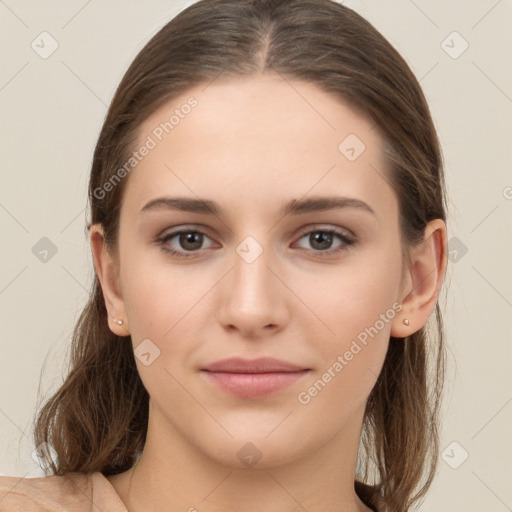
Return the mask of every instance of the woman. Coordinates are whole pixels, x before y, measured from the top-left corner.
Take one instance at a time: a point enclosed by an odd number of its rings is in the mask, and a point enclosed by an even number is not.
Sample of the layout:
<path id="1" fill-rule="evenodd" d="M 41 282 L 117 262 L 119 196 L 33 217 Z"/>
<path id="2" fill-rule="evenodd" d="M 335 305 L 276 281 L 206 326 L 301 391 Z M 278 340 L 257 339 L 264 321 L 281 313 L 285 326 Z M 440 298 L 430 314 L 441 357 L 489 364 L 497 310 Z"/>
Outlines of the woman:
<path id="1" fill-rule="evenodd" d="M 438 299 L 447 265 L 445 190 L 439 143 L 423 93 L 407 64 L 374 27 L 350 9 L 330 0 L 203 0 L 189 7 L 159 31 L 133 61 L 114 96 L 96 146 L 89 187 L 91 207 L 90 239 L 96 274 L 92 295 L 75 328 L 70 373 L 58 392 L 40 410 L 35 433 L 36 446 L 51 475 L 38 479 L 0 478 L 0 510 L 40 510 L 179 511 L 405 511 L 419 501 L 431 484 L 437 463 L 439 402 L 444 372 L 443 328 Z"/>

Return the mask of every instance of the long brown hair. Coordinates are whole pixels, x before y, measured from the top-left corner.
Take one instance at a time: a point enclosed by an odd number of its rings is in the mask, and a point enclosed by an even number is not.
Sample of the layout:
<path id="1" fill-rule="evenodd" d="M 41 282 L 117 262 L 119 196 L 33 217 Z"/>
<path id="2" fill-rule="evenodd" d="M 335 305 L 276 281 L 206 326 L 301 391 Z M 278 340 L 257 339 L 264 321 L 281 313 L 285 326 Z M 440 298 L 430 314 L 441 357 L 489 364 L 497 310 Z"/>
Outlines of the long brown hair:
<path id="1" fill-rule="evenodd" d="M 210 82 L 219 76 L 245 77 L 261 73 L 278 73 L 284 78 L 306 80 L 343 100 L 373 121 L 386 143 L 385 155 L 389 163 L 389 180 L 398 198 L 402 244 L 406 250 L 422 240 L 426 223 L 436 218 L 446 220 L 446 204 L 441 150 L 426 100 L 417 80 L 402 57 L 371 24 L 349 8 L 330 0 L 202 0 L 189 7 L 164 26 L 144 47 L 127 70 L 113 98 L 95 148 L 89 186 L 91 224 L 101 223 L 108 247 L 116 254 L 121 200 L 128 176 L 113 187 L 103 187 L 131 156 L 140 125 L 165 102 L 197 84 Z M 117 337 L 108 327 L 106 306 L 98 279 L 95 275 L 91 296 L 76 325 L 73 336 L 69 375 L 56 393 L 42 407 L 36 420 L 35 444 L 54 448 L 58 458 L 54 461 L 43 447 L 50 472 L 60 475 L 75 471 L 85 473 L 100 471 L 106 475 L 121 473 L 132 466 L 145 445 L 148 417 L 148 395 L 138 375 L 130 338 Z M 391 337 L 389 349 L 381 372 L 367 402 L 356 477 L 376 486 L 393 512 L 405 511 L 425 494 L 434 476 L 438 458 L 440 401 L 445 371 L 444 333 L 439 302 L 425 327 L 403 340 Z"/>

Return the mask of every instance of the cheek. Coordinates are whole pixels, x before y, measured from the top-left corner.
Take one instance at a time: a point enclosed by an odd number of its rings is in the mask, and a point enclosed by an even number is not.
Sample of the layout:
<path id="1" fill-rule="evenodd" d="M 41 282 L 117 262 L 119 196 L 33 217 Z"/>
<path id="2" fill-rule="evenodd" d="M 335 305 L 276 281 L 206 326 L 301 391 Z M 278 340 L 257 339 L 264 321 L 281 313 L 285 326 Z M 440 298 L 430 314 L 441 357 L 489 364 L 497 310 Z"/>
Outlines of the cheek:
<path id="1" fill-rule="evenodd" d="M 185 266 L 166 264 L 165 255 L 156 254 L 156 249 L 151 249 L 151 256 L 143 251 L 128 253 L 121 277 L 123 284 L 123 294 L 132 333 L 139 337 L 147 337 L 151 335 L 162 341 L 173 335 L 175 326 L 179 327 L 181 322 L 188 322 L 190 314 L 194 314 L 196 308 L 209 287 L 213 286 L 214 282 L 205 271 L 199 272 L 199 268 L 194 269 L 193 266 Z"/>
<path id="2" fill-rule="evenodd" d="M 307 411 L 308 417 L 318 424 L 318 428 L 325 428 L 326 410 L 328 410 L 330 428 L 337 430 L 355 411 L 363 406 L 375 384 L 385 359 L 388 347 L 391 323 L 396 313 L 391 304 L 382 306 L 378 301 L 368 304 L 363 312 L 352 304 L 340 300 L 338 309 L 332 312 L 330 324 L 335 332 L 330 336 L 324 336 L 320 339 L 314 337 L 313 333 L 308 337 L 314 341 L 311 348 L 320 356 L 321 364 L 317 365 L 311 379 L 304 384 L 297 396 L 297 401 Z"/>
<path id="3" fill-rule="evenodd" d="M 400 266 L 380 253 L 375 257 L 361 257 L 357 255 L 337 266 L 317 274 L 314 278 L 309 274 L 296 275 L 294 289 L 310 308 L 319 321 L 309 324 L 316 327 L 321 334 L 328 335 L 337 340 L 341 346 L 366 328 L 371 326 L 392 307 L 398 296 L 400 272 Z M 386 322 L 387 330 L 390 331 L 390 324 Z"/>
<path id="4" fill-rule="evenodd" d="M 167 265 L 164 257 L 150 258 L 141 252 L 140 256 L 133 252 L 125 259 L 123 281 L 123 292 L 137 366 L 143 383 L 152 396 L 160 396 L 165 393 L 166 398 L 182 399 L 183 390 L 178 383 L 182 381 L 181 375 L 193 364 L 195 355 L 205 341 L 205 333 L 209 328 L 207 324 L 212 318 L 209 292 L 218 280 L 218 276 L 198 267 L 174 265 Z M 143 353 L 151 353 L 149 361 L 136 357 L 146 347 Z"/>
<path id="5" fill-rule="evenodd" d="M 184 365 L 192 360 L 192 356 L 200 340 L 205 338 L 199 335 L 200 327 L 205 325 L 200 319 L 205 316 L 204 305 L 201 301 L 207 281 L 191 279 L 184 273 L 166 266 L 146 268 L 142 265 L 137 266 L 138 271 L 128 272 L 129 267 L 135 268 L 135 259 L 126 266 L 126 284 L 123 288 L 127 313 L 138 372 L 145 387 L 153 398 L 160 403 L 183 403 L 184 392 L 181 384 Z"/>
<path id="6" fill-rule="evenodd" d="M 305 325 L 311 345 L 310 352 L 319 354 L 322 363 L 303 390 L 303 395 L 298 397 L 299 403 L 321 411 L 320 403 L 340 406 L 332 413 L 343 415 L 359 406 L 367 397 L 376 382 L 387 352 L 392 322 L 400 310 L 400 304 L 396 301 L 400 268 L 397 264 L 391 266 L 385 257 L 380 260 L 366 261 L 360 265 L 340 266 L 337 272 L 331 273 L 330 279 L 321 286 L 312 289 L 309 282 L 309 292 L 305 296 L 307 283 L 302 281 L 302 295 L 307 297 L 307 303 L 315 313 L 318 320 Z"/>

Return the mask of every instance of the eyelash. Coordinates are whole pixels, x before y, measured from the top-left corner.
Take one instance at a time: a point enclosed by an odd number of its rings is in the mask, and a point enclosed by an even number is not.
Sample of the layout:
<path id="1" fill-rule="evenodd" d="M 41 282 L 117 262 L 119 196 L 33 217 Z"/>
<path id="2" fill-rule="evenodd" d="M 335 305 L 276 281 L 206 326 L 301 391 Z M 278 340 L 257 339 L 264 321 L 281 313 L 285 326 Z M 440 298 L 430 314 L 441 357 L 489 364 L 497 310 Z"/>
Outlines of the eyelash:
<path id="1" fill-rule="evenodd" d="M 299 240 L 313 233 L 326 233 L 332 235 L 338 236 L 342 242 L 340 248 L 321 251 L 310 250 L 315 256 L 326 257 L 349 250 L 350 246 L 354 246 L 358 243 L 356 239 L 348 236 L 345 233 L 332 228 L 320 229 L 318 228 L 303 232 L 300 236 Z M 187 258 L 194 257 L 199 250 L 196 251 L 182 252 L 171 249 L 165 245 L 169 240 L 181 234 L 189 234 L 191 233 L 200 234 L 210 238 L 205 232 L 197 228 L 192 229 L 188 228 L 171 232 L 161 237 L 156 240 L 157 244 L 160 245 L 162 251 L 176 257 L 183 258 Z"/>

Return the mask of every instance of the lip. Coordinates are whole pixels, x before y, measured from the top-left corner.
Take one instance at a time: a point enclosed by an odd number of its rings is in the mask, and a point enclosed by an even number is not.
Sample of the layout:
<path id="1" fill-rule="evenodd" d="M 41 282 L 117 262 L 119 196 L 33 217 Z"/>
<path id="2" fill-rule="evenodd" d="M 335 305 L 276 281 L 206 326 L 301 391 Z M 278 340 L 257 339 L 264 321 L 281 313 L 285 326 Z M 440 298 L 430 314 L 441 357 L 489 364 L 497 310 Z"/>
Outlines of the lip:
<path id="1" fill-rule="evenodd" d="M 232 395 L 244 398 L 258 398 L 271 394 L 291 385 L 309 374 L 310 369 L 280 360 L 272 358 L 265 357 L 260 359 L 249 360 L 241 358 L 232 358 L 220 360 L 202 369 L 200 373 L 213 385 Z"/>
<path id="2" fill-rule="evenodd" d="M 240 373 L 260 373 L 283 372 L 295 372 L 310 369 L 305 367 L 296 365 L 285 361 L 269 357 L 263 357 L 251 360 L 237 357 L 230 358 L 219 360 L 201 369 L 206 371 Z"/>

